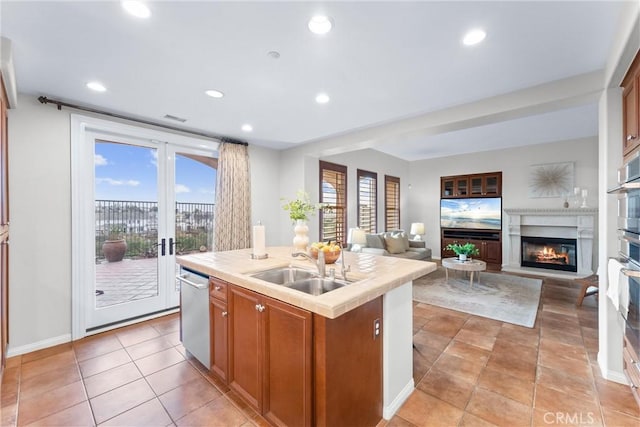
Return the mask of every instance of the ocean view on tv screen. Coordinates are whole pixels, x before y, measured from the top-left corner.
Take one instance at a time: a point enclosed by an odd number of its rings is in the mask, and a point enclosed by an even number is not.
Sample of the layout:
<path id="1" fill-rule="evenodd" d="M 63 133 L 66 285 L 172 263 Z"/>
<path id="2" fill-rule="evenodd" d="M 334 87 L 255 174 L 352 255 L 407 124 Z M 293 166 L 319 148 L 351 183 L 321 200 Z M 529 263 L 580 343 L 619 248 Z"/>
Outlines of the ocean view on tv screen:
<path id="1" fill-rule="evenodd" d="M 490 229 L 501 230 L 501 198 L 466 198 L 464 199 L 441 199 L 441 227 L 446 228 Z"/>

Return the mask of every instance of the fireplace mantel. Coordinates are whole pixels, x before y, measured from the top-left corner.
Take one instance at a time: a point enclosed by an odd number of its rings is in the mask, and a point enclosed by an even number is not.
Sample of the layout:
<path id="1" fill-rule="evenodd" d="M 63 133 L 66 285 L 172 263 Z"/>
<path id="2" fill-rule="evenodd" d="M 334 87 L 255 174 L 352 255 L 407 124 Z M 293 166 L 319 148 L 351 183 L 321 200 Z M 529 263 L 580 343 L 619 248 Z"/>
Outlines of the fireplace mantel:
<path id="1" fill-rule="evenodd" d="M 503 211 L 509 215 L 529 215 L 552 216 L 552 215 L 567 216 L 597 215 L 598 209 L 596 208 L 565 208 L 561 209 L 527 208 L 510 208 Z"/>
<path id="2" fill-rule="evenodd" d="M 520 208 L 510 208 L 503 211 L 508 215 L 507 224 L 508 237 L 505 241 L 507 247 L 505 252 L 508 258 L 503 266 L 504 271 L 536 274 L 553 277 L 572 278 L 583 277 L 592 275 L 594 238 L 597 212 L 597 208 L 574 208 L 552 209 Z M 544 269 L 521 267 L 521 245 L 520 241 L 522 235 L 536 237 L 577 238 L 578 269 L 577 273 L 559 272 L 551 272 Z"/>

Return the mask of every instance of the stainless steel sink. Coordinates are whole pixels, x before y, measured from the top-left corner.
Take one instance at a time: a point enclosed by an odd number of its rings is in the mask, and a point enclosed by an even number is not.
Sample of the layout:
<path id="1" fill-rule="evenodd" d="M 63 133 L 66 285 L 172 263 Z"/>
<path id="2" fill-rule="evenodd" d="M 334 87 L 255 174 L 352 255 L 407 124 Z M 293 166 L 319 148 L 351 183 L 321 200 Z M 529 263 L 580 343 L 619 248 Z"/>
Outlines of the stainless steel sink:
<path id="1" fill-rule="evenodd" d="M 279 267 L 251 274 L 252 277 L 272 283 L 280 285 L 312 295 L 319 295 L 342 287 L 347 285 L 349 281 L 332 278 L 322 278 L 314 271 L 293 267 Z"/>
<path id="2" fill-rule="evenodd" d="M 287 285 L 286 286 L 292 289 L 298 290 L 314 296 L 323 294 L 330 291 L 346 286 L 348 283 L 340 280 L 316 277 L 302 280 L 299 280 Z"/>
<path id="3" fill-rule="evenodd" d="M 256 278 L 276 284 L 285 285 L 297 281 L 317 277 L 317 273 L 304 269 L 292 267 L 281 267 L 267 270 L 252 274 L 251 276 Z"/>

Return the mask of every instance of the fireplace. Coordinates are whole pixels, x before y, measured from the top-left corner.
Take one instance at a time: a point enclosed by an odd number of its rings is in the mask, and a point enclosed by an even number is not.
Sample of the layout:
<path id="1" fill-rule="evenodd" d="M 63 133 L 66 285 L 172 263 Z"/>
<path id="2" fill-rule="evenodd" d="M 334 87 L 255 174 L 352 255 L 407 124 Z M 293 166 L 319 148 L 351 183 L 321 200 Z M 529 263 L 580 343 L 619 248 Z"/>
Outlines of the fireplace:
<path id="1" fill-rule="evenodd" d="M 521 266 L 573 272 L 577 272 L 577 240 L 575 239 L 544 237 L 537 237 L 521 236 Z"/>

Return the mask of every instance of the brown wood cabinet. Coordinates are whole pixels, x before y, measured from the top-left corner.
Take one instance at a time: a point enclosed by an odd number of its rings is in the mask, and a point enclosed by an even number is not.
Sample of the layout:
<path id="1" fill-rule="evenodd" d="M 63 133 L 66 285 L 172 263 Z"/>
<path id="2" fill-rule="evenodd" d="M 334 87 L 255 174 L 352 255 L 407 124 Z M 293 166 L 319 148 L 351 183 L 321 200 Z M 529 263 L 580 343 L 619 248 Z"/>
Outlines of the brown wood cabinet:
<path id="1" fill-rule="evenodd" d="M 292 426 L 332 426 L 336 425 L 367 426 L 376 425 L 382 417 L 382 296 L 334 319 L 329 319 L 252 291 L 212 277 L 210 281 L 211 372 L 236 392 L 272 424 Z M 377 324 L 379 333 L 374 333 Z"/>
<path id="2" fill-rule="evenodd" d="M 623 154 L 625 163 L 639 151 L 640 147 L 640 52 L 639 52 L 622 82 L 623 92 Z"/>
<path id="3" fill-rule="evenodd" d="M 228 376 L 228 317 L 227 296 L 228 284 L 218 279 L 210 278 L 210 335 L 211 333 L 210 342 L 211 347 L 210 352 L 210 359 L 211 363 L 210 370 L 224 382 L 226 383 Z"/>
<path id="4" fill-rule="evenodd" d="M 309 312 L 243 288 L 230 284 L 228 293 L 229 321 L 229 369 L 228 384 L 269 421 L 276 425 L 307 426 L 312 424 L 312 316 Z"/>
<path id="5" fill-rule="evenodd" d="M 458 244 L 472 243 L 478 248 L 479 254 L 472 257 L 485 261 L 489 270 L 500 270 L 502 262 L 502 254 L 501 231 L 490 231 L 476 230 L 472 231 L 457 229 L 442 229 L 441 240 L 442 244 L 441 251 L 441 257 L 444 258 L 457 256 L 454 253 L 446 248 L 449 244 L 460 243 Z"/>
<path id="6" fill-rule="evenodd" d="M 330 319 L 314 314 L 314 328 L 315 410 L 317 426 L 375 426 L 382 417 L 382 334 L 375 336 L 374 331 L 374 323 L 382 324 L 382 296 L 334 319 Z"/>
<path id="7" fill-rule="evenodd" d="M 502 172 L 493 172 L 487 173 L 468 175 L 464 175 L 441 177 L 441 198 L 454 198 L 477 197 L 501 197 L 501 184 Z"/>

